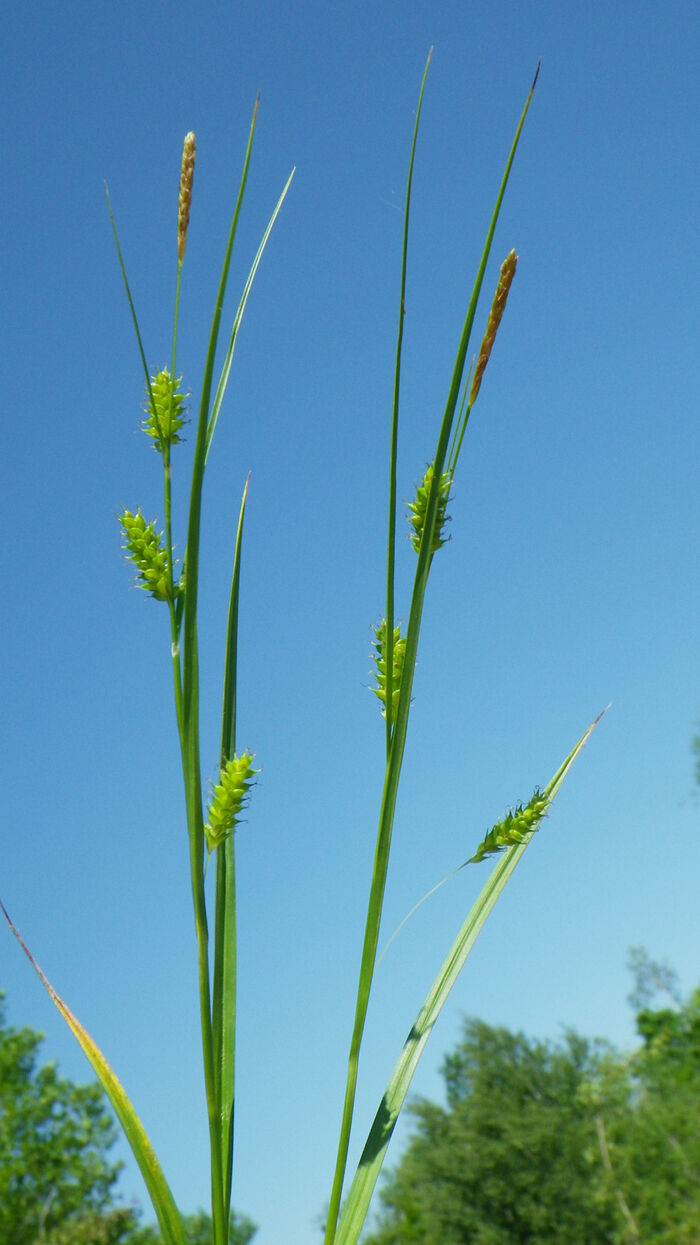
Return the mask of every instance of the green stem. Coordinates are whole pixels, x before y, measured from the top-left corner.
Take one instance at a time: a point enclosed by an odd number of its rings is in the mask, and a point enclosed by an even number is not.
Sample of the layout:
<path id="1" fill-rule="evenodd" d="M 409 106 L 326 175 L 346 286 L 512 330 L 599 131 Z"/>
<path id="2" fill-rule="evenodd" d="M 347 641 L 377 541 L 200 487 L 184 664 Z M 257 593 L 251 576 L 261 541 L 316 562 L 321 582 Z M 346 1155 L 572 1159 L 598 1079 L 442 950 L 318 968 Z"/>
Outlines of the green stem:
<path id="1" fill-rule="evenodd" d="M 220 1134 L 218 1117 L 209 974 L 209 950 L 208 927 L 204 886 L 203 851 L 204 836 L 201 797 L 201 779 L 198 754 L 198 733 L 188 730 L 186 718 L 183 758 L 190 850 L 190 863 L 198 962 L 199 997 L 205 1088 L 210 1140 L 212 1213 L 215 1245 L 226 1245 L 226 1232 L 221 1162 Z"/>

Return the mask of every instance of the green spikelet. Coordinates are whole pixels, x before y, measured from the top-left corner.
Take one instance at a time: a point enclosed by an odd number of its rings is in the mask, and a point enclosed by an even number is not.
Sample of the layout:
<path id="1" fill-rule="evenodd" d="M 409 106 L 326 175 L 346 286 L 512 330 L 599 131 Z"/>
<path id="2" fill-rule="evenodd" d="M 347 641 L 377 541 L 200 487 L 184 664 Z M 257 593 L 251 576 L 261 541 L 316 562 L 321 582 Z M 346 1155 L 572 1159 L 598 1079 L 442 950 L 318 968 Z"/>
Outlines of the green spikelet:
<path id="1" fill-rule="evenodd" d="M 185 421 L 184 412 L 185 396 L 179 390 L 181 379 L 172 379 L 167 366 L 151 378 L 151 391 L 147 396 L 145 408 L 146 417 L 143 423 L 143 429 L 154 442 L 154 448 L 162 454 L 164 449 L 180 441 L 179 433 Z"/>
<path id="2" fill-rule="evenodd" d="M 260 771 L 252 768 L 253 755 L 245 751 L 239 758 L 235 756 L 226 762 L 220 771 L 218 784 L 214 788 L 207 814 L 207 821 L 204 827 L 209 853 L 219 846 L 233 829 L 249 797 L 249 790 L 253 776 Z"/>
<path id="3" fill-rule="evenodd" d="M 153 522 L 147 524 L 140 510 L 135 514 L 125 509 L 119 517 L 120 522 L 125 538 L 125 546 L 127 556 L 137 568 L 139 579 L 139 586 L 150 592 L 154 598 L 164 601 L 169 599 L 168 580 L 168 560 L 167 555 L 161 544 L 161 536 L 157 533 Z M 181 590 L 175 585 L 173 592 L 174 597 Z"/>
<path id="4" fill-rule="evenodd" d="M 386 640 L 387 626 L 385 618 L 374 630 L 375 636 L 373 643 L 374 652 L 372 656 L 376 669 L 377 686 L 371 689 L 382 704 L 382 715 L 386 717 L 387 674 L 386 651 Z M 406 641 L 401 635 L 399 624 L 394 628 L 393 637 L 392 660 L 392 720 L 397 710 L 404 664 Z"/>
<path id="5" fill-rule="evenodd" d="M 526 806 L 519 805 L 490 830 L 474 854 L 467 863 L 477 863 L 489 856 L 507 847 L 525 842 L 538 827 L 540 822 L 546 814 L 550 800 L 537 788 Z"/>
<path id="6" fill-rule="evenodd" d="M 419 553 L 424 529 L 430 491 L 434 476 L 434 463 L 428 466 L 421 484 L 417 488 L 415 501 L 408 503 L 410 525 L 414 529 L 411 538 L 415 551 Z M 446 512 L 452 479 L 452 473 L 446 470 L 441 477 L 435 525 L 433 534 L 432 551 L 433 555 L 446 542 L 447 538 L 444 533 L 446 524 L 450 517 Z"/>

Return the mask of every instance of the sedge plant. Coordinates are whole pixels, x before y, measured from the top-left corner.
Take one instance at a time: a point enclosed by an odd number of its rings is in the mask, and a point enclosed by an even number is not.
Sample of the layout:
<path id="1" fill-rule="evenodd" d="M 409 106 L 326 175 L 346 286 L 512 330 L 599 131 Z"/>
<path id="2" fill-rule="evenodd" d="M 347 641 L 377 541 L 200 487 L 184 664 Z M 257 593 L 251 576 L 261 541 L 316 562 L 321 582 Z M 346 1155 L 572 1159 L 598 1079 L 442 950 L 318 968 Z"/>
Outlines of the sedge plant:
<path id="1" fill-rule="evenodd" d="M 178 315 L 194 177 L 195 137 L 191 132 L 184 140 L 178 204 L 175 291 L 170 364 L 154 372 L 149 366 L 109 199 L 110 218 L 144 374 L 145 414 L 142 427 L 162 463 L 163 531 L 139 509 L 120 513 L 124 547 L 142 589 L 163 607 L 172 665 L 174 707 L 182 766 L 199 983 L 198 997 L 210 1154 L 213 1245 L 226 1245 L 229 1235 L 233 1178 L 236 1024 L 236 825 L 250 799 L 257 771 L 253 753 L 237 750 L 237 670 L 239 586 L 248 480 L 243 485 L 234 551 L 222 683 L 222 715 L 218 776 L 208 797 L 203 789 L 200 750 L 198 607 L 201 511 L 206 465 L 226 391 L 241 322 L 264 249 L 292 181 L 292 171 L 269 220 L 245 282 L 225 345 L 220 351 L 221 322 L 237 228 L 249 170 L 258 105 L 256 101 L 213 313 L 196 420 L 184 556 L 176 563 L 171 478 L 172 466 L 186 416 L 186 396 L 177 373 Z M 551 805 L 561 783 L 594 726 L 589 727 L 549 782 L 492 826 L 465 865 L 496 857 L 492 871 L 459 931 L 412 1026 L 372 1122 L 357 1169 L 349 1180 L 347 1166 L 362 1042 L 375 969 L 397 799 L 407 736 L 423 609 L 433 562 L 447 541 L 449 501 L 470 415 L 477 399 L 516 271 L 517 256 L 512 250 L 503 261 L 480 348 L 471 367 L 467 367 L 472 331 L 501 206 L 536 81 L 532 82 L 505 167 L 465 315 L 441 421 L 436 424 L 434 452 L 408 507 L 408 533 L 417 559 L 405 633 L 396 619 L 396 551 L 399 515 L 398 496 L 399 402 L 412 178 L 429 55 L 420 89 L 406 187 L 389 460 L 386 594 L 384 614 L 374 631 L 374 689 L 384 721 L 385 769 L 335 1161 L 331 1178 L 324 1245 L 357 1245 L 381 1166 L 415 1068 L 437 1017 L 485 921 Z M 50 984 L 4 912 L 52 998 L 76 1036 L 107 1093 L 141 1169 L 166 1245 L 187 1245 L 181 1215 L 135 1109 L 100 1049 Z"/>

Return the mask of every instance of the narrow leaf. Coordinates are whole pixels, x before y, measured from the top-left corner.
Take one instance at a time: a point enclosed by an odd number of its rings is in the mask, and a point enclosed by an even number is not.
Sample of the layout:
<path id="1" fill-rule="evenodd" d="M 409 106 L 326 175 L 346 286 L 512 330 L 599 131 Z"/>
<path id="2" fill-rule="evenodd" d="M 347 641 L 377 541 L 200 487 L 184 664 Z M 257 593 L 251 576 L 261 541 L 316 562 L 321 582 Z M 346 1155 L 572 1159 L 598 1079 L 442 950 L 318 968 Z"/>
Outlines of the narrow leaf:
<path id="1" fill-rule="evenodd" d="M 217 1107 L 219 1125 L 225 1214 L 230 1212 L 233 1161 L 235 1084 L 237 949 L 235 858 L 235 834 L 231 833 L 217 850 L 212 1020 L 216 1069 Z M 249 482 L 249 476 L 244 487 L 239 514 L 228 615 L 222 717 L 221 764 L 236 754 L 236 723 L 238 620 L 243 527 Z"/>
<path id="2" fill-rule="evenodd" d="M 369 901 L 365 929 L 337 1155 L 326 1226 L 325 1245 L 335 1245 L 335 1230 L 342 1196 L 356 1091 L 359 1057 L 374 972 L 398 790 L 404 754 L 424 602 L 433 554 L 433 543 L 445 460 L 462 381 L 473 320 L 493 237 L 514 158 L 537 78 L 536 73 L 513 141 L 496 201 L 462 331 L 433 463 L 434 473 L 427 504 L 424 528 L 415 575 L 407 630 L 403 672 L 398 703 L 392 722 Z M 393 613 L 390 581 L 386 616 L 388 638 L 393 636 Z M 385 656 L 390 671 L 393 663 L 392 646 L 389 642 Z M 390 685 L 387 689 L 387 702 L 393 702 L 393 690 Z M 389 562 L 389 582 L 391 577 L 391 556 Z"/>
<path id="3" fill-rule="evenodd" d="M 387 770 L 379 824 L 372 883 L 369 897 L 353 1027 L 350 1044 L 345 1091 L 336 1158 L 324 1239 L 325 1245 L 333 1245 L 345 1178 L 357 1082 L 359 1058 L 375 962 L 393 820 L 393 811 L 400 770 L 400 757 L 391 774 L 395 774 L 395 786 L 389 782 L 391 764 L 394 753 L 394 598 L 397 492 L 397 473 L 399 397 L 409 220 L 413 169 L 422 103 L 432 52 L 431 47 L 425 66 L 419 96 L 412 142 L 405 205 L 398 332 L 395 368 L 390 461 L 387 561 L 386 648 L 385 655 L 387 677 L 385 690 Z"/>
<path id="4" fill-rule="evenodd" d="M 532 838 L 532 833 L 524 841 L 511 847 L 501 856 L 461 928 L 410 1031 L 380 1104 L 341 1214 L 335 1239 L 337 1245 L 356 1245 L 368 1211 L 370 1201 L 394 1128 L 420 1057 L 437 1018 L 486 920 Z M 600 718 L 601 713 L 584 734 L 541 794 L 551 803 L 576 757 L 583 747 Z"/>
<path id="5" fill-rule="evenodd" d="M 11 930 L 17 939 L 52 1000 L 75 1036 L 99 1079 L 113 1107 L 140 1168 L 167 1245 L 187 1245 L 180 1216 L 154 1151 L 132 1104 L 115 1074 L 97 1045 L 54 989 L 20 935 L 1 901 L 0 906 Z"/>
<path id="6" fill-rule="evenodd" d="M 228 345 L 227 351 L 212 407 L 207 430 L 206 455 L 208 455 L 223 399 L 229 379 L 237 337 L 255 276 L 274 225 L 290 186 L 296 169 L 292 169 L 268 223 L 251 266 L 235 316 Z"/>

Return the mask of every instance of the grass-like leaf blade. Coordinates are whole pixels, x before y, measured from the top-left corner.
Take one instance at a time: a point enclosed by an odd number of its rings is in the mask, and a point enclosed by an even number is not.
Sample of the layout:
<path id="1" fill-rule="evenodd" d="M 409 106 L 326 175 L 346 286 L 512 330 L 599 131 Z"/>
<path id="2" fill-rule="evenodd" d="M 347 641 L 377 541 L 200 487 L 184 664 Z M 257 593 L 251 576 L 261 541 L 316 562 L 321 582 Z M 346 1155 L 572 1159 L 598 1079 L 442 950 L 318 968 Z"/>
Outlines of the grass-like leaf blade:
<path id="1" fill-rule="evenodd" d="M 217 849 L 212 1016 L 218 1113 L 225 1215 L 230 1213 L 233 1163 L 236 1035 L 237 929 L 236 914 L 235 833 L 231 833 Z M 240 507 L 235 547 L 227 629 L 222 717 L 221 764 L 233 757 L 236 749 L 236 690 L 240 575 L 243 527 L 249 480 L 246 480 Z"/>
<path id="2" fill-rule="evenodd" d="M 526 841 L 510 848 L 501 856 L 469 913 L 452 946 L 410 1031 L 381 1101 L 340 1216 L 335 1237 L 336 1245 L 355 1245 L 366 1218 L 371 1197 L 397 1120 L 417 1065 L 431 1031 L 485 922 L 527 847 L 532 835 Z M 602 715 L 591 724 L 542 793 L 551 804 L 571 766 Z"/>
<path id="3" fill-rule="evenodd" d="M 187 1245 L 181 1219 L 170 1190 L 149 1139 L 131 1102 L 111 1067 L 97 1045 L 55 990 L 22 938 L 1 901 L 0 907 L 10 927 L 55 1005 L 73 1033 L 93 1068 L 119 1120 L 145 1181 L 166 1245 Z"/>

